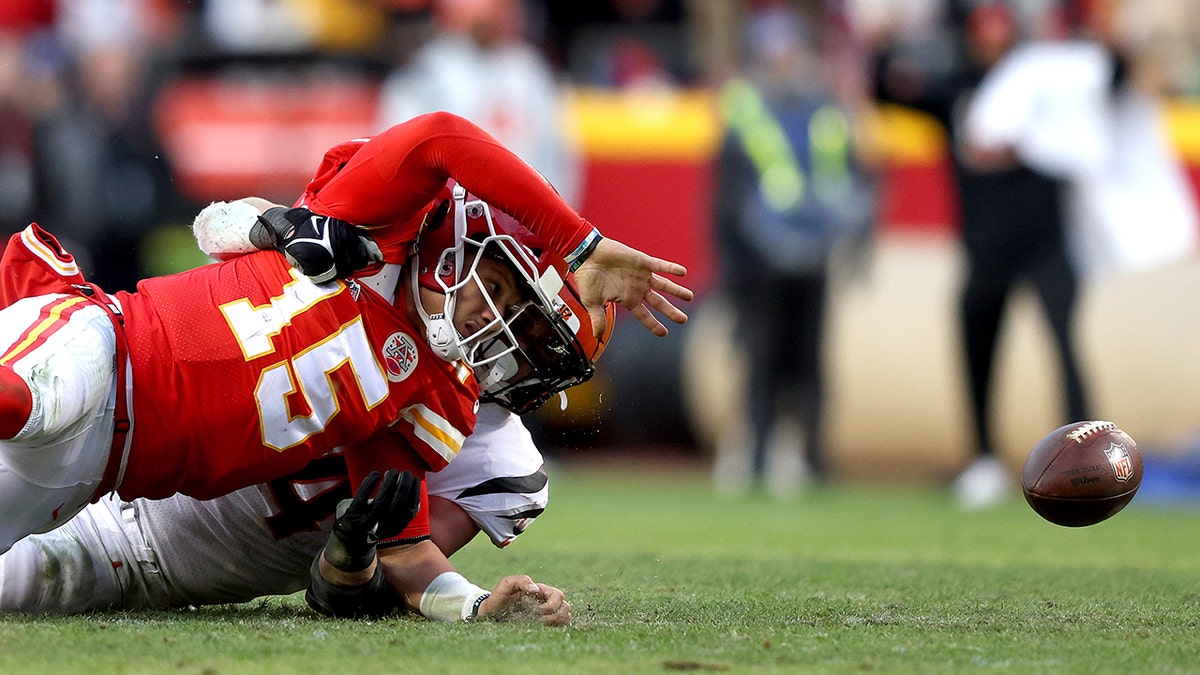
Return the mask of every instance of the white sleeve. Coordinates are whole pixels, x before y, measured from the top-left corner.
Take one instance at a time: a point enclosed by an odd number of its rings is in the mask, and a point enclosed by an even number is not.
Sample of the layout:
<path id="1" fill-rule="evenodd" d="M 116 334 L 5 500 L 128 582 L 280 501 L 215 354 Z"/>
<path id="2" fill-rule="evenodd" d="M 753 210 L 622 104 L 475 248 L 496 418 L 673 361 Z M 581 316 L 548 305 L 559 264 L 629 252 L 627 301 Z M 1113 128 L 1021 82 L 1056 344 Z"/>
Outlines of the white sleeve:
<path id="1" fill-rule="evenodd" d="M 971 143 L 989 149 L 994 149 L 1015 146 L 1020 142 L 1024 129 L 1030 124 L 1035 103 L 1037 78 L 1029 69 L 1030 61 L 1025 52 L 1018 47 L 994 65 L 984 78 L 971 99 L 965 118 L 966 139 Z"/>
<path id="2" fill-rule="evenodd" d="M 481 404 L 474 432 L 468 437 L 457 457 L 443 470 L 426 476 L 429 494 L 453 501 L 466 511 L 496 547 L 505 547 L 524 531 L 547 507 L 549 495 L 548 479 L 541 455 L 519 417 L 495 404 Z"/>
<path id="3" fill-rule="evenodd" d="M 109 609 L 140 609 L 247 601 L 264 595 L 292 593 L 307 586 L 310 564 L 328 538 L 336 502 L 350 496 L 341 459 L 333 456 L 318 460 L 282 485 L 255 485 L 213 500 L 201 501 L 179 495 L 167 499 L 124 502 L 111 497 L 91 505 L 65 525 L 49 533 L 27 537 L 0 558 L 0 611 L 70 613 Z M 548 501 L 548 482 L 539 452 L 518 417 L 491 403 L 481 406 L 479 427 L 447 470 L 429 475 L 429 492 L 460 504 L 498 548 L 507 545 L 541 513 Z"/>
<path id="4" fill-rule="evenodd" d="M 327 519 L 307 530 L 277 540 L 270 531 L 269 517 L 278 510 L 262 486 L 255 486 L 206 502 L 179 495 L 166 499 L 123 502 L 111 496 L 87 507 L 65 525 L 51 532 L 24 538 L 0 558 L 0 611 L 67 614 L 114 609 L 165 609 L 173 606 L 244 602 L 266 595 L 292 593 L 307 586 L 309 565 L 328 537 L 334 503 L 344 495 L 336 494 L 319 510 Z"/>
<path id="5" fill-rule="evenodd" d="M 1087 42 L 1045 44 L 1033 43 L 1016 48 L 987 73 L 971 102 L 965 120 L 966 140 L 985 148 L 1011 147 L 1023 163 L 1045 174 L 1065 179 L 1074 179 L 1100 171 L 1111 155 L 1111 121 L 1110 88 L 1112 60 L 1099 45 Z"/>

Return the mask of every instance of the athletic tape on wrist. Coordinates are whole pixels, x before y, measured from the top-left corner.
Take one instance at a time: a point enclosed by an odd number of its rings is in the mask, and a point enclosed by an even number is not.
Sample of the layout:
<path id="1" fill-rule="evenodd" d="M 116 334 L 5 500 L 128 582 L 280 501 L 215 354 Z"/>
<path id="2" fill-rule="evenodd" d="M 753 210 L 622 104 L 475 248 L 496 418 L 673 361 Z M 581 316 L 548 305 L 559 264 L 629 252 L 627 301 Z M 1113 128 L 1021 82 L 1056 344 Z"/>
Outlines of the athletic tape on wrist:
<path id="1" fill-rule="evenodd" d="M 201 251 L 213 258 L 220 259 L 260 250 L 254 243 L 251 237 L 251 231 L 257 220 L 259 213 L 257 208 L 243 201 L 214 202 L 202 209 L 193 222 L 193 234 Z"/>
<path id="2" fill-rule="evenodd" d="M 469 617 L 468 617 L 463 620 L 472 620 L 478 617 L 479 611 L 482 604 L 492 594 L 489 592 L 485 592 L 473 601 Z"/>
<path id="3" fill-rule="evenodd" d="M 451 622 L 469 620 L 477 616 L 479 604 L 491 594 L 475 585 L 457 572 L 445 572 L 433 579 L 423 593 L 420 605 L 421 614 L 431 620 Z"/>

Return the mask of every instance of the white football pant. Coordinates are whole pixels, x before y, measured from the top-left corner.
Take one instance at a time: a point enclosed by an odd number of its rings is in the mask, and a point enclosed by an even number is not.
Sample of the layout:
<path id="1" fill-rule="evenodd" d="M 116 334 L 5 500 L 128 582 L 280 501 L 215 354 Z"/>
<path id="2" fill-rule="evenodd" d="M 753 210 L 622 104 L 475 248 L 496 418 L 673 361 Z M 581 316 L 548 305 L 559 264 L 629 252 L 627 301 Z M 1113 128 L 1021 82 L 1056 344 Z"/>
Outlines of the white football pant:
<path id="1" fill-rule="evenodd" d="M 82 296 L 49 295 L 25 298 L 0 311 L 0 363 L 12 369 L 28 384 L 33 396 L 33 410 L 29 423 L 14 439 L 0 442 L 0 554 L 29 533 L 45 532 L 66 522 L 89 502 L 101 481 L 111 448 L 116 382 L 114 371 L 116 335 L 108 313 Z"/>
<path id="2" fill-rule="evenodd" d="M 251 486 L 214 500 L 202 501 L 179 495 L 166 499 L 123 502 L 112 495 L 88 507 L 63 527 L 52 532 L 25 538 L 0 558 L 0 611 L 36 613 L 77 613 L 91 610 L 165 608 L 173 606 L 243 602 L 267 595 L 292 593 L 308 586 L 310 561 L 321 551 L 332 527 L 332 506 L 324 512 L 318 528 L 275 539 L 268 520 L 280 511 L 268 486 Z M 428 493 L 454 502 L 466 511 L 497 547 L 504 547 L 518 536 L 546 507 L 549 492 L 542 457 L 518 417 L 493 404 L 483 404 L 475 431 L 447 468 L 427 475 Z M 319 483 L 310 485 L 314 495 L 324 486 Z"/>

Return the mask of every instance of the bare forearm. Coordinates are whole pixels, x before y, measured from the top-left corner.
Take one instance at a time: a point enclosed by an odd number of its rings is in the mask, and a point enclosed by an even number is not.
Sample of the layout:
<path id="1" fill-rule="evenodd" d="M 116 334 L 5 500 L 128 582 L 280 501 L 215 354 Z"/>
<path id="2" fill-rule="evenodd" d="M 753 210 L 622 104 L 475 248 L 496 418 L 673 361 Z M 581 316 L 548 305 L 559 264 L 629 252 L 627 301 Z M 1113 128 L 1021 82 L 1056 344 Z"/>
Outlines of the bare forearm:
<path id="1" fill-rule="evenodd" d="M 445 556 L 450 557 L 469 543 L 481 529 L 462 507 L 450 500 L 435 496 L 430 496 L 430 507 L 429 511 L 431 538 Z"/>
<path id="2" fill-rule="evenodd" d="M 379 551 L 379 564 L 383 566 L 384 573 L 390 587 L 403 597 L 407 606 L 414 611 L 419 611 L 423 594 L 433 580 L 443 573 L 457 571 L 432 541 L 426 540 L 413 545 L 389 547 Z"/>

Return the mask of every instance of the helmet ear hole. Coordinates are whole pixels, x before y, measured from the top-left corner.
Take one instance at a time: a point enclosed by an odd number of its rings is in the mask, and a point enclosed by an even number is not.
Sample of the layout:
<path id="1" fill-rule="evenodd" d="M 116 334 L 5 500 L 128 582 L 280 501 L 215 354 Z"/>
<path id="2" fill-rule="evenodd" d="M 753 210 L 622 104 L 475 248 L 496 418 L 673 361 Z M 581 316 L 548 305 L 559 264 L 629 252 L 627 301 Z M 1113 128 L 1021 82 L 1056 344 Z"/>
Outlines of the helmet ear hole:
<path id="1" fill-rule="evenodd" d="M 441 229 L 444 225 L 451 206 L 451 201 L 448 199 L 443 199 L 437 203 L 435 207 L 428 212 L 422 224 L 421 235 Z"/>

